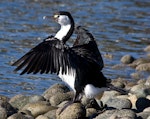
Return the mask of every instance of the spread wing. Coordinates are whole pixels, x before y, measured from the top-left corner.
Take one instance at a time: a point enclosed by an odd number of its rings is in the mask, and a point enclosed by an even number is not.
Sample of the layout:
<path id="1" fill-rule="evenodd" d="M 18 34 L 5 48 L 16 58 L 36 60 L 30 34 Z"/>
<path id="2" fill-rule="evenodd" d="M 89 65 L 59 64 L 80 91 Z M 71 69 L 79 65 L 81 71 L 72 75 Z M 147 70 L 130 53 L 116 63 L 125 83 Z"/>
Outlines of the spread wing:
<path id="1" fill-rule="evenodd" d="M 90 32 L 81 26 L 78 26 L 76 29 L 77 37 L 76 42 L 75 40 L 73 47 L 74 45 L 73 49 L 77 49 L 75 51 L 83 57 L 87 58 L 90 62 L 95 62 L 98 66 L 99 64 L 99 70 L 103 70 L 102 69 L 104 66 L 103 60 L 100 53 L 94 38 L 91 33 L 88 33 Z"/>
<path id="2" fill-rule="evenodd" d="M 67 50 L 68 48 L 62 44 L 62 42 L 57 39 L 53 38 L 47 38 L 41 43 L 32 49 L 22 57 L 13 64 L 13 66 L 17 66 L 18 67 L 14 70 L 17 71 L 23 68 L 21 75 L 25 73 L 29 74 L 30 73 L 36 74 L 36 73 L 40 72 L 41 74 L 44 73 L 59 73 L 61 67 L 63 73 L 64 73 L 68 70 L 65 68 L 70 67 L 70 62 L 69 62 Z"/>

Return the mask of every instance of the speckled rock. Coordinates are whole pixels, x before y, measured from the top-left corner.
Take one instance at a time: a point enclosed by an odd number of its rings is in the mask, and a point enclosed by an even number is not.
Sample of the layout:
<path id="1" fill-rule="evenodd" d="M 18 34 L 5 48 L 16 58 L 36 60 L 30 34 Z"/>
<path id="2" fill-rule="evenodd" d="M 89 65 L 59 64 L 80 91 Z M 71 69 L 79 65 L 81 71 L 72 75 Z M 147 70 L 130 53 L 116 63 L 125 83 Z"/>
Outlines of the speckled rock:
<path id="1" fill-rule="evenodd" d="M 109 119 L 135 119 L 136 117 L 136 113 L 131 110 L 127 109 L 124 109 L 120 110 L 116 110 L 115 113 L 112 114 Z"/>
<path id="2" fill-rule="evenodd" d="M 104 91 L 102 98 L 101 96 L 101 101 L 104 103 L 108 102 L 106 101 L 113 97 L 120 95 L 120 93 L 116 91 Z"/>
<path id="3" fill-rule="evenodd" d="M 138 65 L 146 63 L 149 63 L 150 59 L 148 58 L 140 58 L 138 59 L 133 62 L 134 63 L 127 65 L 132 67 L 135 68 L 138 66 Z"/>
<path id="4" fill-rule="evenodd" d="M 6 109 L 0 106 L 0 119 L 7 119 L 7 114 Z"/>
<path id="5" fill-rule="evenodd" d="M 30 104 L 32 102 L 42 101 L 45 101 L 45 98 L 43 96 L 37 95 L 33 95 L 29 96 L 29 100 Z"/>
<path id="6" fill-rule="evenodd" d="M 29 103 L 23 107 L 21 111 L 24 112 L 22 111 L 27 110 L 31 111 L 31 114 L 35 117 L 36 117 L 45 113 L 51 110 L 56 109 L 55 107 L 50 106 L 50 104 L 48 102 L 44 101 L 38 101 L 40 102 Z"/>
<path id="7" fill-rule="evenodd" d="M 4 108 L 6 110 L 7 114 L 7 116 L 9 116 L 17 112 L 17 110 L 13 107 L 5 100 L 0 100 L 0 107 Z"/>
<path id="8" fill-rule="evenodd" d="M 121 60 L 122 63 L 127 64 L 131 63 L 136 59 L 132 56 L 130 55 L 126 55 L 122 57 Z"/>
<path id="9" fill-rule="evenodd" d="M 86 117 L 89 118 L 96 114 L 97 112 L 98 111 L 94 108 L 87 108 L 86 111 Z"/>
<path id="10" fill-rule="evenodd" d="M 27 115 L 23 113 L 19 113 L 21 112 L 14 114 L 8 117 L 7 119 L 33 119 L 35 118 L 30 115 Z"/>
<path id="11" fill-rule="evenodd" d="M 143 84 L 139 84 L 134 86 L 133 86 L 130 91 L 131 92 L 136 95 L 138 96 L 136 97 L 145 97 L 150 94 L 150 87 Z"/>
<path id="12" fill-rule="evenodd" d="M 9 102 L 12 106 L 19 109 L 19 110 L 23 108 L 28 102 L 29 104 L 29 97 L 27 96 L 21 95 L 17 95 L 13 97 L 12 97 Z"/>
<path id="13" fill-rule="evenodd" d="M 60 112 L 62 108 L 60 108 L 56 111 L 56 115 L 57 119 L 84 119 L 86 115 L 86 111 L 84 107 L 83 107 L 81 103 L 73 103 L 73 104 L 67 107 L 64 111 L 60 113 Z"/>
<path id="14" fill-rule="evenodd" d="M 104 103 L 107 104 L 108 107 L 119 109 L 123 109 L 124 108 L 129 109 L 133 106 L 132 105 L 131 103 L 130 100 L 121 98 L 108 98 L 110 99 L 106 101 L 108 102 Z"/>
<path id="15" fill-rule="evenodd" d="M 49 119 L 49 118 L 43 115 L 39 115 L 39 116 L 35 118 L 37 119 Z"/>
<path id="16" fill-rule="evenodd" d="M 73 99 L 74 93 L 73 92 L 70 92 L 66 93 L 57 93 L 50 98 L 49 101 L 52 106 L 56 106 L 62 102 L 68 100 L 68 101 Z"/>
<path id="17" fill-rule="evenodd" d="M 56 84 L 52 86 L 46 90 L 43 94 L 44 98 L 46 98 L 47 100 L 51 99 L 49 98 L 56 94 L 59 93 L 65 93 L 70 91 L 70 89 L 66 86 L 62 84 Z"/>
<path id="18" fill-rule="evenodd" d="M 53 109 L 55 110 L 51 110 L 44 114 L 44 116 L 48 117 L 48 119 L 56 119 L 56 110 L 58 109 Z"/>
<path id="19" fill-rule="evenodd" d="M 147 99 L 143 97 L 139 98 L 138 99 L 136 102 L 136 107 L 139 112 L 142 112 L 145 108 L 150 107 L 150 100 Z"/>
<path id="20" fill-rule="evenodd" d="M 150 71 L 150 63 L 143 63 L 145 64 L 141 64 L 136 67 L 136 70 L 141 71 Z"/>

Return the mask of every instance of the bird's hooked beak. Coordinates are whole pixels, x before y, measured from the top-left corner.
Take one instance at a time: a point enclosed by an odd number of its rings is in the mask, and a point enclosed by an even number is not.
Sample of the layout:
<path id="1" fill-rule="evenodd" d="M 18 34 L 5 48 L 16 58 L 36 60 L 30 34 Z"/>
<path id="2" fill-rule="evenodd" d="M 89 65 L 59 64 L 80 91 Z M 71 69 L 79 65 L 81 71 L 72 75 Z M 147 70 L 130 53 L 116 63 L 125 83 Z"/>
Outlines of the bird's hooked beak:
<path id="1" fill-rule="evenodd" d="M 43 16 L 44 21 L 46 19 L 52 19 L 57 22 L 58 22 L 58 19 L 59 15 L 57 14 L 52 15 L 54 16 Z"/>

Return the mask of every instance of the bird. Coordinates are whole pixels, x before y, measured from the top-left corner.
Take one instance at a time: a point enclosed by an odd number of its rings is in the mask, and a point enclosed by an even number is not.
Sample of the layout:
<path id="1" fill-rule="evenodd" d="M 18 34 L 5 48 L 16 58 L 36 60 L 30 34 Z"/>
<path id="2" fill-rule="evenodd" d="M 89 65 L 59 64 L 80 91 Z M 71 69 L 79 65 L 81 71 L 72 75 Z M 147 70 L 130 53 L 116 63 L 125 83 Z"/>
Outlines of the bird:
<path id="1" fill-rule="evenodd" d="M 75 25 L 74 20 L 72 16 L 69 12 L 65 11 L 58 11 L 60 12 L 56 12 L 53 16 L 55 21 L 60 25 L 60 29 L 54 36 L 52 35 L 46 38 L 40 43 L 36 46 L 34 47 L 30 50 L 24 55 L 22 57 L 12 64 L 12 66 L 16 66 L 15 70 L 13 71 L 17 71 L 22 69 L 22 71 L 20 75 L 33 73 L 34 74 L 40 73 L 41 74 L 45 73 L 46 74 L 50 73 L 51 74 L 56 74 L 66 83 L 67 83 L 74 92 L 74 97 L 72 102 L 80 101 L 83 93 L 84 93 L 87 98 L 93 98 L 104 91 L 107 90 L 113 89 L 118 91 L 123 92 L 123 90 L 117 88 L 112 85 L 111 84 L 109 80 L 103 75 L 102 70 L 104 66 L 104 63 L 96 42 L 94 37 L 93 36 L 86 28 L 82 26 L 77 26 L 75 29 Z M 68 46 L 66 43 L 70 38 L 74 32 L 77 34 L 77 39 L 76 37 L 75 41 L 72 46 Z"/>

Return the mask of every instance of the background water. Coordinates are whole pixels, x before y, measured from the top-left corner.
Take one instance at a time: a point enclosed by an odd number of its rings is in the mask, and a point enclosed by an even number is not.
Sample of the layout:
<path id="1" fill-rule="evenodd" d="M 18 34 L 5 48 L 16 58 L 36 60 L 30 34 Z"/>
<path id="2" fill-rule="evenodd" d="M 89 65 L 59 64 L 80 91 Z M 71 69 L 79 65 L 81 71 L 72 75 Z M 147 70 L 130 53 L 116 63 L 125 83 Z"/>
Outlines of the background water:
<path id="1" fill-rule="evenodd" d="M 115 56 L 111 59 L 104 58 L 105 66 L 103 71 L 107 77 L 114 79 L 120 77 L 126 78 L 128 81 L 130 78 L 130 74 L 136 71 L 128 67 L 119 70 L 110 68 L 114 65 L 120 64 L 120 58 L 126 54 L 130 54 L 136 58 L 143 57 L 147 55 L 143 50 L 150 42 L 150 4 L 149 0 L 106 0 L 104 1 L 100 0 L 96 0 L 92 2 L 89 0 L 66 0 L 65 2 L 60 0 L 1 0 L 0 3 L 0 94 L 5 95 L 10 97 L 19 94 L 41 94 L 50 86 L 55 83 L 61 83 L 57 76 L 53 75 L 26 75 L 20 76 L 19 73 L 13 73 L 14 68 L 10 65 L 33 47 L 42 41 L 42 39 L 52 34 L 56 33 L 59 27 L 52 19 L 47 20 L 43 20 L 43 16 L 50 16 L 55 12 L 61 10 L 70 11 L 74 18 L 77 25 L 83 25 L 87 27 L 94 36 L 96 38 L 98 46 L 103 56 L 106 52 Z M 74 39 L 75 35 L 71 38 Z"/>

